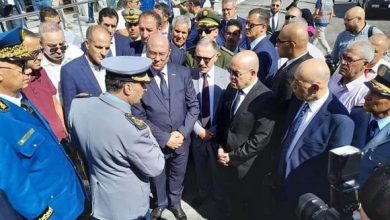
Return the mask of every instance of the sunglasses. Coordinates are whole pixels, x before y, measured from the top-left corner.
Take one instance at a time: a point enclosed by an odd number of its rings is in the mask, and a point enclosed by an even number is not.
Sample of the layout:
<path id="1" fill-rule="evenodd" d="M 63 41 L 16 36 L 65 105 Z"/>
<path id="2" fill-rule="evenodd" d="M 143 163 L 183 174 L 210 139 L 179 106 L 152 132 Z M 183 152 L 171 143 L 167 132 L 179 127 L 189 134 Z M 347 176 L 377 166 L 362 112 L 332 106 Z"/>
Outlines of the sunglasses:
<path id="1" fill-rule="evenodd" d="M 47 46 L 51 49 L 49 49 L 50 53 L 55 53 L 59 50 L 61 50 L 61 52 L 64 52 L 68 47 L 68 45 L 63 44 L 65 45 L 58 44 L 60 45 L 52 46 Z"/>
<path id="2" fill-rule="evenodd" d="M 293 15 L 286 15 L 285 18 L 285 20 L 288 20 L 292 18 L 293 18 L 297 17 Z"/>
<path id="3" fill-rule="evenodd" d="M 27 61 L 19 61 L 18 63 L 21 68 L 21 72 L 24 76 L 25 75 L 25 71 L 27 66 Z M 7 69 L 16 70 L 15 68 L 7 67 L 0 67 L 0 68 Z"/>
<path id="4" fill-rule="evenodd" d="M 279 7 L 281 5 L 277 4 L 272 4 L 273 7 Z"/>
<path id="5" fill-rule="evenodd" d="M 279 39 L 281 38 L 277 37 L 276 42 L 277 43 L 279 44 L 293 42 L 291 41 L 284 41 Z"/>
<path id="6" fill-rule="evenodd" d="M 217 29 L 218 28 L 214 27 L 212 28 L 199 28 L 198 30 L 199 34 L 202 34 L 204 32 L 207 34 L 209 34 L 213 31 Z"/>
<path id="7" fill-rule="evenodd" d="M 245 25 L 249 28 L 247 29 L 252 29 L 257 26 L 266 25 L 261 23 L 259 24 L 255 24 L 247 22 L 246 23 Z"/>
<path id="8" fill-rule="evenodd" d="M 205 57 L 199 56 L 195 56 L 195 60 L 200 63 L 202 59 L 206 65 L 208 64 L 215 55 L 211 56 L 213 57 Z"/>
<path id="9" fill-rule="evenodd" d="M 31 56 L 35 58 L 40 54 L 43 53 L 43 48 L 41 48 L 30 52 Z"/>

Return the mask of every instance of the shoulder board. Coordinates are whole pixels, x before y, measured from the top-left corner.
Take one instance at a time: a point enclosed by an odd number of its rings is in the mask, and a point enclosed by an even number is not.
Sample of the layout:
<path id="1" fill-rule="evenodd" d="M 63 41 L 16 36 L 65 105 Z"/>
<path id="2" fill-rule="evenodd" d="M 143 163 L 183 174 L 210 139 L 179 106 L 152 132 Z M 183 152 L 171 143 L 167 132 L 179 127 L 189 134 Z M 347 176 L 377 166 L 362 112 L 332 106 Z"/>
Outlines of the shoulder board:
<path id="1" fill-rule="evenodd" d="M 76 98 L 85 98 L 92 97 L 92 95 L 88 93 L 78 93 L 80 94 L 76 94 L 75 97 Z"/>
<path id="2" fill-rule="evenodd" d="M 0 112 L 6 111 L 9 107 L 7 104 L 0 99 Z"/>
<path id="3" fill-rule="evenodd" d="M 227 53 L 232 56 L 234 56 L 234 53 L 229 50 L 226 48 L 222 46 L 221 47 L 220 46 L 221 50 Z"/>
<path id="4" fill-rule="evenodd" d="M 142 120 L 137 118 L 131 114 L 129 113 L 125 113 L 125 116 L 129 122 L 130 121 L 138 130 L 143 130 L 147 128 L 147 127 L 146 123 Z"/>

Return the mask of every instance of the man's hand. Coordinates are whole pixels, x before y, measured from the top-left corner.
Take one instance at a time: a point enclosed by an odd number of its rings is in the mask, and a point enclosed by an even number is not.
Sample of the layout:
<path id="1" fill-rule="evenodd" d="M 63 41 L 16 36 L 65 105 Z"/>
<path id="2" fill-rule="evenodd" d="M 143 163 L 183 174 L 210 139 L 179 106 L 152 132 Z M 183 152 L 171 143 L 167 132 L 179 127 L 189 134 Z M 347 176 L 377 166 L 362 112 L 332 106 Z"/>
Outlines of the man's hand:
<path id="1" fill-rule="evenodd" d="M 204 141 L 208 141 L 212 139 L 214 135 L 213 133 L 206 129 L 202 129 L 199 133 L 198 135 L 200 139 Z"/>
<path id="2" fill-rule="evenodd" d="M 182 145 L 184 141 L 184 137 L 180 132 L 174 131 L 172 131 L 169 139 L 166 145 L 168 147 L 174 150 L 178 148 Z"/>
<path id="3" fill-rule="evenodd" d="M 223 148 L 220 147 L 218 150 L 218 162 L 225 166 L 229 166 L 229 164 L 228 164 L 230 160 L 229 155 L 229 154 L 224 152 Z"/>

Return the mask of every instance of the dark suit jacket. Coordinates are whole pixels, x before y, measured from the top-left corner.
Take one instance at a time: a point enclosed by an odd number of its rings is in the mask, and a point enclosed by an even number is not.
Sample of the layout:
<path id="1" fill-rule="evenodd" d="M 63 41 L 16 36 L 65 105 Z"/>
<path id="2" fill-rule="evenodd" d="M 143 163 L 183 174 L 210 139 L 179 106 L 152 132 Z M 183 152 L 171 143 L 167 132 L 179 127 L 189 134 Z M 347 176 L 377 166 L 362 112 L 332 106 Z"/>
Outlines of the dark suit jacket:
<path id="1" fill-rule="evenodd" d="M 130 56 L 134 55 L 134 51 L 130 46 L 130 40 L 126 37 L 123 36 L 118 33 L 115 33 L 114 36 L 116 53 L 115 56 Z M 83 52 L 86 53 L 87 49 L 85 43 L 86 42 L 83 42 L 80 47 Z"/>
<path id="2" fill-rule="evenodd" d="M 151 71 L 149 71 L 149 75 L 152 79 L 150 84 L 146 84 L 146 91 L 143 96 L 140 104 L 134 105 L 132 107 L 132 111 L 134 115 L 144 120 L 150 127 L 159 145 L 163 150 L 164 153 L 173 153 L 170 149 L 165 147 L 170 137 L 170 133 L 174 131 L 179 131 L 185 138 L 185 143 L 179 148 L 175 150 L 178 154 L 188 149 L 191 132 L 199 114 L 199 106 L 193 84 L 189 69 L 179 65 L 171 63 L 168 63 L 168 84 L 170 99 L 170 105 L 167 106 L 164 99 Z"/>
<path id="3" fill-rule="evenodd" d="M 186 50 L 185 48 L 181 49 L 178 47 L 171 41 L 170 43 L 170 47 L 171 51 L 170 53 L 169 62 L 174 63 L 180 65 L 184 65 L 185 59 L 186 58 L 185 55 Z"/>
<path id="4" fill-rule="evenodd" d="M 299 138 L 286 163 L 283 163 L 286 169 L 280 168 L 284 173 L 281 177 L 283 180 L 283 194 L 289 205 L 290 210 L 293 212 L 298 201 L 299 196 L 308 192 L 313 193 L 321 198 L 327 203 L 329 202 L 329 194 L 330 188 L 327 177 L 328 166 L 328 154 L 329 150 L 346 145 L 350 145 L 352 140 L 354 124 L 350 118 L 348 112 L 335 96 L 330 93 L 326 101 L 310 122 L 302 134 Z M 295 99 L 291 103 L 287 117 L 287 125 L 290 125 L 294 119 L 302 104 L 302 102 Z M 285 160 L 286 155 L 281 155 L 281 160 Z"/>
<path id="5" fill-rule="evenodd" d="M 0 189 L 0 219 L 13 220 L 22 220 L 22 218 L 14 209 L 10 203 L 6 194 L 3 190 Z"/>
<path id="6" fill-rule="evenodd" d="M 97 80 L 93 73 L 85 55 L 84 55 L 77 58 L 66 64 L 61 68 L 60 83 L 63 105 L 66 118 L 70 109 L 71 103 L 73 99 L 77 94 L 82 93 L 86 93 L 92 96 L 99 96 L 102 92 Z"/>
<path id="7" fill-rule="evenodd" d="M 237 91 L 229 85 L 225 92 L 217 127 L 217 137 L 219 142 L 225 151 L 229 153 L 230 163 L 235 169 L 237 179 L 243 179 L 247 174 L 257 178 L 261 178 L 267 170 L 269 156 L 267 147 L 274 128 L 275 120 L 275 116 L 274 112 L 276 107 L 276 100 L 272 92 L 264 85 L 259 80 L 246 96 L 233 118 L 230 118 L 231 107 Z M 267 106 L 265 109 L 263 106 Z"/>
<path id="8" fill-rule="evenodd" d="M 278 61 L 279 57 L 277 53 L 275 48 L 268 39 L 269 38 L 265 37 L 254 47 L 252 51 L 253 51 L 257 54 L 259 61 L 260 67 L 258 72 L 258 76 L 261 81 L 265 84 L 267 80 L 269 80 L 273 78 L 278 69 Z M 247 40 L 246 45 L 246 49 L 250 51 L 250 42 L 251 41 Z M 238 50 L 242 51 L 242 47 Z"/>
<path id="9" fill-rule="evenodd" d="M 301 57 L 293 62 L 291 64 L 284 68 L 280 68 L 275 75 L 272 80 L 273 81 L 267 81 L 266 84 L 270 89 L 274 92 L 278 99 L 280 104 L 282 104 L 281 108 L 286 109 L 288 108 L 288 104 L 292 97 L 293 92 L 292 91 L 291 84 L 294 78 L 294 75 L 296 70 L 300 64 L 304 61 L 312 58 L 312 56 L 308 53 L 307 53 Z"/>
<path id="10" fill-rule="evenodd" d="M 136 41 L 132 41 L 130 44 L 130 46 L 133 52 L 134 52 L 133 56 L 141 56 L 143 49 L 144 45 L 142 41 L 140 40 Z"/>
<path id="11" fill-rule="evenodd" d="M 239 16 L 238 15 L 236 20 L 237 20 L 241 23 L 242 27 L 241 32 L 241 38 L 239 42 L 238 41 L 238 46 L 245 42 L 246 38 L 246 28 L 245 30 L 246 19 Z M 225 41 L 225 36 L 227 25 L 227 21 L 223 19 L 222 19 L 220 24 L 219 27 L 219 38 L 223 40 L 224 43 Z M 224 44 L 221 46 L 225 46 Z"/>

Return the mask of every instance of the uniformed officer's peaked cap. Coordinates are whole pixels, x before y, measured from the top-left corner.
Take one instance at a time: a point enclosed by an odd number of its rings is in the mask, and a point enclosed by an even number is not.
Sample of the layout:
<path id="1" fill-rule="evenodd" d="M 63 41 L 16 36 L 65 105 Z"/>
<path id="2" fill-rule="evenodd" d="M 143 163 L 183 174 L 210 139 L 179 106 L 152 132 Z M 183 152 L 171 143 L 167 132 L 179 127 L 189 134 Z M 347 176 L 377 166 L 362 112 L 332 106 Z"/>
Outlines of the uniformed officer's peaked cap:
<path id="1" fill-rule="evenodd" d="M 221 20 L 220 16 L 212 9 L 210 8 L 206 8 L 197 13 L 197 18 L 198 24 L 199 26 L 210 27 L 215 26 L 219 26 Z"/>
<path id="2" fill-rule="evenodd" d="M 138 9 L 134 8 L 128 8 L 122 11 L 122 15 L 125 21 L 129 23 L 138 23 L 139 19 L 140 14 L 141 16 L 142 11 Z"/>
<path id="3" fill-rule="evenodd" d="M 369 88 L 370 90 L 380 94 L 389 98 L 390 98 L 390 67 L 387 66 L 382 64 L 382 65 L 379 66 L 377 72 L 377 76 L 372 80 L 368 82 L 365 82 L 365 83 Z"/>
<path id="4" fill-rule="evenodd" d="M 124 81 L 134 82 L 149 83 L 150 79 L 147 73 L 152 63 L 152 60 L 148 58 L 135 56 L 119 56 L 115 57 L 109 57 L 104 59 L 101 64 L 106 70 L 106 78 L 117 79 Z"/>
<path id="5" fill-rule="evenodd" d="M 24 31 L 20 28 L 16 28 L 6 32 L 0 33 L 0 59 L 11 60 L 11 61 L 18 60 L 28 60 L 33 58 L 26 48 L 24 46 L 22 43 L 24 38 Z"/>

